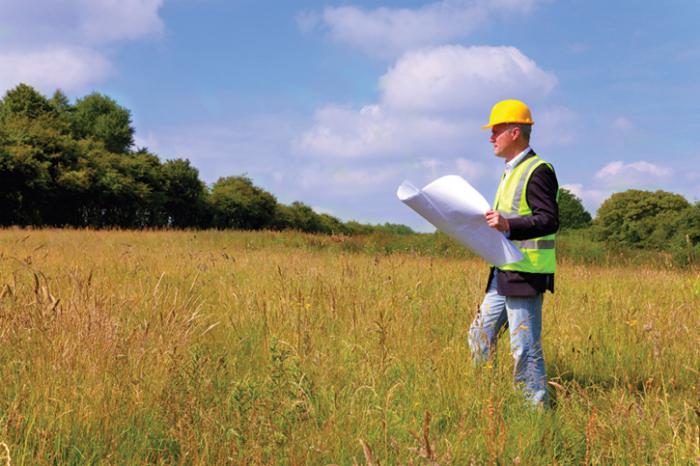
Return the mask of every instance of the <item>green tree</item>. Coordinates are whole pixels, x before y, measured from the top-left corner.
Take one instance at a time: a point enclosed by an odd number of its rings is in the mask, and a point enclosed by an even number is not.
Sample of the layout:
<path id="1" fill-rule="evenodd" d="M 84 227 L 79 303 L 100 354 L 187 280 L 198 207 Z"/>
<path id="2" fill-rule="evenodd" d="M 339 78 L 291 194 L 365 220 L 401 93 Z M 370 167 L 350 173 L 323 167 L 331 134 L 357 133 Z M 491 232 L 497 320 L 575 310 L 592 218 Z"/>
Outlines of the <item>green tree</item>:
<path id="1" fill-rule="evenodd" d="M 591 226 L 591 215 L 585 209 L 582 204 L 581 199 L 565 188 L 559 189 L 559 197 L 558 204 L 559 208 L 560 226 L 560 230 L 585 228 Z"/>
<path id="2" fill-rule="evenodd" d="M 659 190 L 655 192 L 635 190 L 630 190 L 623 192 L 615 193 L 602 204 L 598 211 L 594 224 L 596 236 L 600 239 L 617 246 L 636 247 L 667 248 L 679 227 L 678 221 L 686 217 L 689 212 L 690 205 L 686 199 L 680 195 Z"/>
<path id="3" fill-rule="evenodd" d="M 672 241 L 672 247 L 673 259 L 675 263 L 682 266 L 692 263 L 700 263 L 700 202 L 696 202 L 693 206 L 685 210 L 683 215 L 677 220 L 677 228 Z"/>
<path id="4" fill-rule="evenodd" d="M 191 165 L 189 160 L 176 159 L 167 161 L 162 165 L 165 195 L 165 208 L 168 218 L 168 225 L 177 228 L 191 228 L 199 226 L 207 227 L 210 220 L 208 217 L 207 202 L 208 192 L 206 186 L 199 178 L 199 171 Z"/>
<path id="5" fill-rule="evenodd" d="M 317 213 L 309 206 L 299 201 L 295 201 L 290 205 L 279 205 L 277 211 L 277 218 L 274 226 L 279 229 L 291 229 L 311 233 L 322 233 L 320 232 L 330 233 L 333 229 L 332 220 L 330 220 L 331 216 L 325 219 Z"/>
<path id="6" fill-rule="evenodd" d="M 92 138 L 103 143 L 108 151 L 118 153 L 127 153 L 134 144 L 134 130 L 132 126 L 130 112 L 116 103 L 113 99 L 96 92 L 76 101 L 73 119 L 73 129 L 77 138 Z"/>
<path id="7" fill-rule="evenodd" d="M 345 222 L 345 227 L 348 235 L 359 235 L 368 234 L 372 233 L 373 229 L 372 225 L 363 224 L 353 220 Z"/>
<path id="8" fill-rule="evenodd" d="M 25 84 L 20 84 L 7 92 L 4 97 L 0 106 L 0 117 L 4 119 L 9 116 L 22 116 L 31 119 L 35 119 L 47 113 L 51 113 L 54 109 L 49 101 L 32 87 Z"/>
<path id="9" fill-rule="evenodd" d="M 61 213 L 66 201 L 64 187 L 60 181 L 63 175 L 75 169 L 79 157 L 77 144 L 71 137 L 67 122 L 49 100 L 29 86 L 21 84 L 5 94 L 0 104 L 0 178 L 0 206 L 2 210 L 0 222 L 4 224 L 61 225 Z"/>
<path id="10" fill-rule="evenodd" d="M 71 104 L 67 96 L 59 89 L 54 92 L 52 97 L 48 101 L 51 106 L 55 111 L 60 112 L 70 112 L 74 110 L 74 108 Z"/>
<path id="11" fill-rule="evenodd" d="M 104 227 L 117 226 L 125 228 L 159 227 L 167 225 L 167 216 L 165 206 L 166 197 L 160 161 L 154 154 L 141 150 L 133 154 L 119 154 L 105 150 L 103 144 L 88 140 L 83 142 L 88 153 L 87 159 L 91 180 L 90 195 L 84 196 L 81 216 L 85 224 L 94 227 Z"/>
<path id="12" fill-rule="evenodd" d="M 389 224 L 373 226 L 352 222 L 344 223 L 332 215 L 318 213 L 304 203 L 295 202 L 288 206 L 279 205 L 273 195 L 258 187 L 246 176 L 220 178 L 210 192 L 199 178 L 198 170 L 187 160 L 178 159 L 161 163 L 158 156 L 145 149 L 133 150 L 133 131 L 130 112 L 105 95 L 93 93 L 72 103 L 59 89 L 48 99 L 29 85 L 21 84 L 6 93 L 0 101 L 0 225 L 33 225 L 141 228 L 146 227 L 208 227 L 254 229 L 265 228 L 296 229 L 307 232 L 356 234 L 383 231 L 393 234 L 408 234 L 412 232 L 407 226 Z"/>
<path id="13" fill-rule="evenodd" d="M 321 228 L 320 232 L 327 234 L 341 234 L 345 233 L 345 228 L 343 222 L 336 217 L 326 213 L 319 214 Z"/>
<path id="14" fill-rule="evenodd" d="M 694 246 L 700 244 L 700 202 L 696 202 L 691 208 L 685 211 L 686 214 L 679 220 L 680 226 L 678 234 L 679 241 L 682 243 L 689 244 Z"/>
<path id="15" fill-rule="evenodd" d="M 277 202 L 275 197 L 266 191 L 254 185 L 251 179 L 246 176 L 231 176 L 221 178 L 213 185 L 210 198 L 214 217 L 214 226 L 218 228 L 230 228 L 254 230 L 273 227 L 273 223 L 277 210 Z"/>
<path id="16" fill-rule="evenodd" d="M 402 224 L 385 223 L 385 224 L 376 226 L 377 230 L 386 232 L 395 235 L 408 235 L 415 234 L 414 230 L 407 226 Z"/>

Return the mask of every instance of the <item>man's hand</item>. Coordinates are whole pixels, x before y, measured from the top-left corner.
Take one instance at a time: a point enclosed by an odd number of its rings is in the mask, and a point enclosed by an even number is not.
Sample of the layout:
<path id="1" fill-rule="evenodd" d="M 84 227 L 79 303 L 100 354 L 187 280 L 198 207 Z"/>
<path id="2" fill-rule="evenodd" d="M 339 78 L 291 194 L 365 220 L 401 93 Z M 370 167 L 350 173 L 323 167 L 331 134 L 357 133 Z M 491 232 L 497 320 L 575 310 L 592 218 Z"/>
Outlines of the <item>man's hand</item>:
<path id="1" fill-rule="evenodd" d="M 485 218 L 489 226 L 498 230 L 505 233 L 510 230 L 508 219 L 504 217 L 497 211 L 490 210 L 485 213 Z"/>

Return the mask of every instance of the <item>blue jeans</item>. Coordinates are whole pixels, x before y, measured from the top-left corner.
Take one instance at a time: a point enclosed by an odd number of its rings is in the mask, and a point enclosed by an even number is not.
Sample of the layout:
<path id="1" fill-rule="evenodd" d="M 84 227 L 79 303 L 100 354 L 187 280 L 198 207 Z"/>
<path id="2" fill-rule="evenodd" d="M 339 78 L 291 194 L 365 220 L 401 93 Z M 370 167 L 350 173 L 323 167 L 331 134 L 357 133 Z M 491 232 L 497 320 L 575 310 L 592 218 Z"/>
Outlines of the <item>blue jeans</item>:
<path id="1" fill-rule="evenodd" d="M 499 331 L 507 321 L 509 328 L 511 353 L 514 359 L 514 379 L 516 384 L 521 384 L 528 399 L 534 404 L 547 404 L 547 385 L 541 341 L 542 310 L 543 294 L 530 297 L 511 297 L 498 295 L 496 271 L 492 279 L 477 316 L 471 325 L 468 339 L 474 361 L 478 363 L 486 361 L 494 352 Z"/>

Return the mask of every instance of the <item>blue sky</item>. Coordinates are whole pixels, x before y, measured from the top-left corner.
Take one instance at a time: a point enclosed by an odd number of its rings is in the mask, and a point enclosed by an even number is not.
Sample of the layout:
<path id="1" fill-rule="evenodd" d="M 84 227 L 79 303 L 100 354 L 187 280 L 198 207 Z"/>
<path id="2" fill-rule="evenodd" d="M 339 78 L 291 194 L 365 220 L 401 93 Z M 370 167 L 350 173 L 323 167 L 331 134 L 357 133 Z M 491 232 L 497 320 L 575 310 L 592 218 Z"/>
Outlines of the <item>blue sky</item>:
<path id="1" fill-rule="evenodd" d="M 163 158 L 189 158 L 208 184 L 220 177 L 245 173 L 284 203 L 299 200 L 342 219 L 375 223 L 396 222 L 426 230 L 427 224 L 395 198 L 396 188 L 405 178 L 420 186 L 444 174 L 460 174 L 490 199 L 502 169 L 502 160 L 494 158 L 483 129 L 492 103 L 503 98 L 518 98 L 530 103 L 535 121 L 531 146 L 554 165 L 561 185 L 577 193 L 592 212 L 613 192 L 628 189 L 662 189 L 683 194 L 691 201 L 700 200 L 700 110 L 700 35 L 697 31 L 700 3 L 694 0 L 664 2 L 556 0 L 317 1 L 211 0 L 2 0 L 0 11 L 0 92 L 25 81 L 48 95 L 60 87 L 73 99 L 95 91 L 107 94 L 132 111 L 138 146 L 145 146 Z"/>

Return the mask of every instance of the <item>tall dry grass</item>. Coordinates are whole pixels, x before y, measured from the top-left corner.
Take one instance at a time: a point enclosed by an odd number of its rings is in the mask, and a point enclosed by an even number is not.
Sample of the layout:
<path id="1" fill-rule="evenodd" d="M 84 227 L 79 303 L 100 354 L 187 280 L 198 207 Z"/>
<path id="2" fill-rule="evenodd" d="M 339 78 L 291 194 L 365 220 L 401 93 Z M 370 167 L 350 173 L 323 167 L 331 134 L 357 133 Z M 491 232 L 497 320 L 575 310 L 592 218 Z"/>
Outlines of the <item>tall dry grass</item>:
<path id="1" fill-rule="evenodd" d="M 340 247 L 327 248 L 316 237 L 287 233 L 64 231 L 58 230 L 5 230 L 0 233 L 0 447 L 0 460 L 21 464 L 524 464 L 694 464 L 700 462 L 700 338 L 700 276 L 695 272 L 640 267 L 584 266 L 565 261 L 559 268 L 556 293 L 545 298 L 544 347 L 553 405 L 547 412 L 531 411 L 511 384 L 511 364 L 504 338 L 494 363 L 476 369 L 469 362 L 465 331 L 483 294 L 486 266 L 477 259 L 429 257 L 367 250 L 354 239 L 335 238 Z"/>

